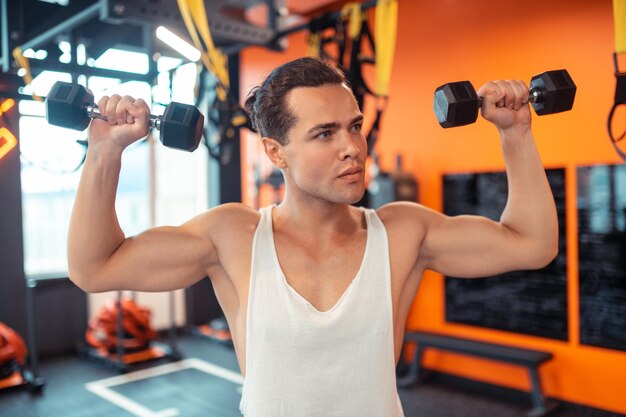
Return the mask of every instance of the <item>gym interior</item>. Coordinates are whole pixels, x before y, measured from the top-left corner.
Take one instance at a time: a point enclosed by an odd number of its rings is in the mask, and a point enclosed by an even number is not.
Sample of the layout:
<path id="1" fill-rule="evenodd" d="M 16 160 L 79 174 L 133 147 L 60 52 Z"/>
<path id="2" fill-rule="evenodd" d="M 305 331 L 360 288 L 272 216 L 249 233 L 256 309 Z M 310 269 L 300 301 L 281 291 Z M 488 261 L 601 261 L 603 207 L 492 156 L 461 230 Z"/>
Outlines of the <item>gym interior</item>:
<path id="1" fill-rule="evenodd" d="M 190 287 L 166 293 L 121 292 L 85 293 L 69 279 L 66 248 L 71 211 L 88 146 L 86 124 L 97 115 L 92 106 L 105 93 L 143 97 L 155 116 L 151 135 L 125 150 L 116 203 L 120 225 L 128 237 L 155 226 L 178 225 L 218 205 L 238 201 L 256 209 L 280 202 L 284 192 L 283 175 L 272 167 L 241 106 L 250 92 L 278 65 L 311 54 L 337 61 L 350 72 L 353 88 L 359 88 L 369 149 L 363 206 L 375 208 L 392 201 L 409 200 L 449 215 L 478 214 L 498 220 L 507 199 L 507 177 L 496 130 L 481 118 L 470 126 L 442 127 L 442 118 L 461 117 L 444 112 L 462 104 L 467 95 L 445 96 L 433 106 L 434 91 L 448 82 L 470 80 L 475 88 L 490 80 L 519 79 L 529 83 L 534 76 L 557 70 L 560 81 L 549 78 L 539 89 L 570 101 L 569 108 L 539 117 L 532 109 L 532 129 L 555 200 L 559 225 L 559 252 L 553 262 L 541 269 L 466 280 L 426 271 L 408 317 L 402 355 L 397 367 L 398 393 L 406 416 L 626 416 L 626 141 L 621 141 L 626 127 L 626 1 L 618 0 L 414 0 L 349 2 L 333 0 L 145 0 L 1 0 L 0 145 L 0 417 L 157 416 L 239 416 L 243 381 L 225 320 L 208 277 Z M 68 113 L 81 113 L 76 121 L 62 108 L 71 100 L 50 90 L 60 80 L 75 95 L 93 94 Z M 179 127 L 166 112 L 173 101 L 181 112 L 205 115 Z M 168 36 L 172 32 L 187 45 L 182 46 Z"/>

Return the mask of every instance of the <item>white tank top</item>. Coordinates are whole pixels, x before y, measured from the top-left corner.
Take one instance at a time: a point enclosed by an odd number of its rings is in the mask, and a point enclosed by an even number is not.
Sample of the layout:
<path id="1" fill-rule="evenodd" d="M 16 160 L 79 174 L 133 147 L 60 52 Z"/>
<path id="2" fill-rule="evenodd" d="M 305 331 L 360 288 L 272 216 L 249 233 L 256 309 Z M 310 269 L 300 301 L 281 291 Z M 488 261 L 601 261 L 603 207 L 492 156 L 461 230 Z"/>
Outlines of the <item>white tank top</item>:
<path id="1" fill-rule="evenodd" d="M 245 417 L 404 417 L 396 386 L 390 270 L 387 235 L 383 224 L 374 210 L 363 209 L 367 224 L 367 240 L 365 252 L 359 271 L 334 307 L 321 313 L 289 285 L 280 267 L 274 244 L 272 221 L 272 206 L 261 209 L 261 217 L 253 239 L 252 260 L 247 314 L 246 345 L 246 374 L 239 408 Z"/>

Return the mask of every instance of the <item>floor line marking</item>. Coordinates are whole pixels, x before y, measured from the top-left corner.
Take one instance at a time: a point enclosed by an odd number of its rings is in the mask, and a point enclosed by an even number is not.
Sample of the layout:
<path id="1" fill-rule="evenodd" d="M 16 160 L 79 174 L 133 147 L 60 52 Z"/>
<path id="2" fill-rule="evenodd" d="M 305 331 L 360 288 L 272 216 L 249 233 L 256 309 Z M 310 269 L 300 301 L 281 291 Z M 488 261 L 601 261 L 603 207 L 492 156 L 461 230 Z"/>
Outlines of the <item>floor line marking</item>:
<path id="1" fill-rule="evenodd" d="M 189 358 L 177 362 L 171 363 L 116 376 L 90 382 L 85 384 L 85 388 L 89 391 L 93 393 L 138 417 L 174 417 L 179 415 L 179 411 L 175 408 L 169 408 L 159 411 L 153 411 L 137 402 L 111 389 L 111 387 L 149 378 L 160 376 L 170 373 L 188 369 L 195 369 L 239 385 L 243 385 L 243 376 L 236 372 L 197 358 Z"/>
<path id="2" fill-rule="evenodd" d="M 91 392 L 110 402 L 126 411 L 139 417 L 171 417 L 179 415 L 178 410 L 171 408 L 158 412 L 155 412 L 123 395 L 111 390 L 106 387 L 96 385 L 86 388 Z"/>
<path id="3" fill-rule="evenodd" d="M 109 387 L 152 377 L 159 376 L 169 373 L 187 369 L 194 367 L 194 363 L 190 362 L 190 358 L 185 360 L 153 367 L 129 373 L 103 379 L 87 383 L 87 387 L 92 385 Z"/>

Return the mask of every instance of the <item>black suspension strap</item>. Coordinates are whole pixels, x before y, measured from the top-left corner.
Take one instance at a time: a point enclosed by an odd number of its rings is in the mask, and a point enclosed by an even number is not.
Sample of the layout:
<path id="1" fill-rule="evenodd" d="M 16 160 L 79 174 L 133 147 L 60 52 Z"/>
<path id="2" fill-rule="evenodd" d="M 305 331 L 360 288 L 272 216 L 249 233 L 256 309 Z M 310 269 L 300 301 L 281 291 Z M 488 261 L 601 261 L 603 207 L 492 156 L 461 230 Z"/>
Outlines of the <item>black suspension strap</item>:
<path id="1" fill-rule="evenodd" d="M 615 74 L 616 80 L 616 89 L 614 99 L 614 103 L 609 113 L 607 124 L 607 128 L 610 140 L 618 154 L 626 161 L 626 153 L 620 149 L 618 145 L 626 136 L 626 130 L 617 136 L 613 133 L 612 124 L 615 112 L 620 106 L 626 106 L 626 73 L 620 72 L 618 66 L 617 53 L 614 53 Z"/>
<path id="2" fill-rule="evenodd" d="M 626 136 L 626 130 L 618 136 L 613 134 L 612 124 L 615 113 L 619 106 L 626 106 L 626 72 L 620 71 L 618 57 L 622 54 L 626 53 L 626 0 L 613 0 L 614 21 L 615 29 L 615 52 L 613 53 L 614 69 L 616 80 L 616 89 L 614 97 L 614 102 L 609 114 L 607 122 L 607 128 L 610 140 L 616 151 L 620 155 L 625 162 L 626 160 L 626 154 L 618 145 L 619 142 L 623 141 Z"/>

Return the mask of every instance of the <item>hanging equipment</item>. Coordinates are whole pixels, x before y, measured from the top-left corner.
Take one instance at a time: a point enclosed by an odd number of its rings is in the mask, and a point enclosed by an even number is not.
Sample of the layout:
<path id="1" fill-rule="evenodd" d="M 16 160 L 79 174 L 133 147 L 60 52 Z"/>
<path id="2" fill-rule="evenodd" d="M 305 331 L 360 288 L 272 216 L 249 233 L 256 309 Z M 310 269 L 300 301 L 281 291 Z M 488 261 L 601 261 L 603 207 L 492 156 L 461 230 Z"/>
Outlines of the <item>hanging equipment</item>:
<path id="1" fill-rule="evenodd" d="M 177 0 L 181 15 L 196 48 L 201 51 L 202 61 L 205 67 L 216 79 L 216 97 L 209 111 L 209 120 L 213 122 L 215 129 L 210 135 L 205 135 L 205 140 L 211 156 L 218 159 L 223 166 L 230 162 L 232 151 L 232 142 L 240 128 L 249 126 L 249 121 L 246 113 L 239 103 L 238 97 L 233 97 L 229 92 L 230 81 L 228 71 L 228 56 L 215 46 L 211 33 L 203 0 Z M 211 142 L 216 143 L 219 148 L 219 152 L 212 147 Z"/>
<path id="2" fill-rule="evenodd" d="M 626 105 L 626 73 L 619 70 L 618 55 L 626 53 L 626 0 L 613 0 L 614 23 L 615 29 L 615 51 L 613 54 L 614 68 L 614 72 L 616 79 L 616 88 L 614 98 L 614 103 L 610 110 L 607 123 L 607 128 L 610 140 L 617 153 L 626 161 L 626 153 L 618 146 L 618 142 L 622 141 L 626 136 L 626 130 L 620 135 L 616 137 L 613 132 L 612 123 L 615 112 L 618 107 L 622 105 Z"/>

